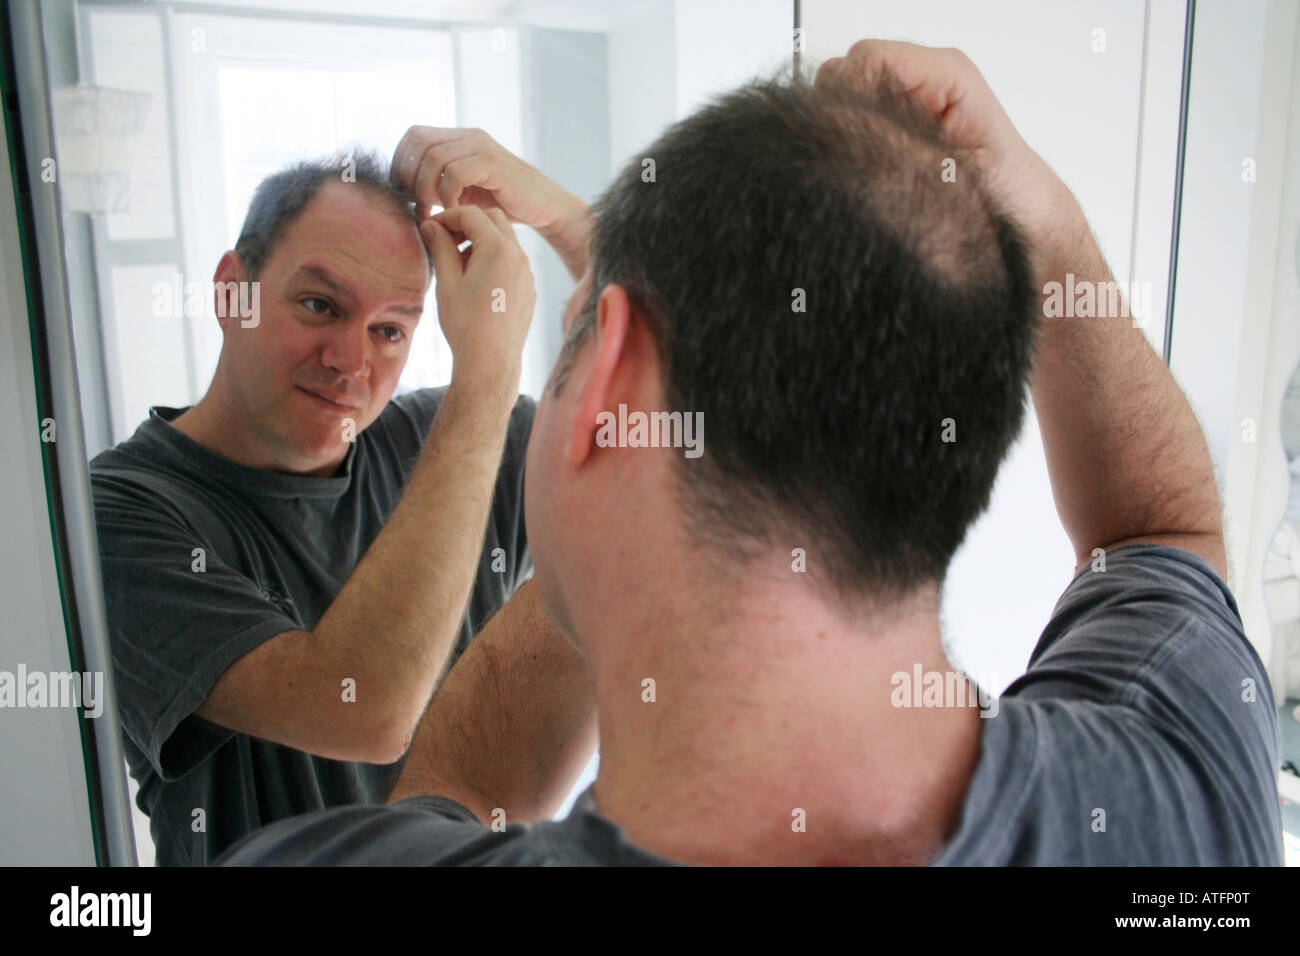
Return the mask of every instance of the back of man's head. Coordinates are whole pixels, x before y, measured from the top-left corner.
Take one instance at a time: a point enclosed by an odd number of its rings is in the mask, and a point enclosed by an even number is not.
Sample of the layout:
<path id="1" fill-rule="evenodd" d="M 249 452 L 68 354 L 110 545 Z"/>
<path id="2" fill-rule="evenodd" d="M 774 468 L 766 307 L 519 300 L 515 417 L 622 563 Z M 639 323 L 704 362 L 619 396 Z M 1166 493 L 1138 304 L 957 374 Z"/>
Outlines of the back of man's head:
<path id="1" fill-rule="evenodd" d="M 732 557 L 804 547 L 810 574 L 840 602 L 892 603 L 926 584 L 940 582 L 969 527 L 987 506 L 998 467 L 1022 425 L 1036 330 L 1036 305 L 1026 241 L 984 185 L 972 157 L 949 143 L 943 127 L 908 101 L 888 77 L 870 98 L 781 78 L 756 81 L 715 101 L 672 128 L 625 167 L 595 205 L 592 300 L 572 325 L 553 382 L 562 389 L 566 368 L 594 323 L 596 296 L 609 282 L 623 285 L 655 334 L 670 409 L 702 414 L 708 430 L 702 458 L 678 460 L 681 497 L 696 542 Z"/>

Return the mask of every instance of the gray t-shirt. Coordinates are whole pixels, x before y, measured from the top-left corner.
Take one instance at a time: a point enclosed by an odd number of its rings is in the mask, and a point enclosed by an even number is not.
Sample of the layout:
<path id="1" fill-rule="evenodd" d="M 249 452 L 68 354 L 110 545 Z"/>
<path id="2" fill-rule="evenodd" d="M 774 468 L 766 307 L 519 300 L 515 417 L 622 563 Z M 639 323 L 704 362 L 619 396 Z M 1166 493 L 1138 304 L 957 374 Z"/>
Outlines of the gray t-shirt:
<path id="1" fill-rule="evenodd" d="M 139 785 L 138 806 L 149 816 L 159 865 L 205 864 L 241 837 L 273 821 L 325 807 L 384 802 L 402 764 L 379 765 L 331 760 L 222 728 L 194 714 L 228 665 L 278 633 L 314 628 L 398 503 L 446 391 L 425 388 L 396 397 L 350 447 L 341 472 L 328 478 L 250 469 L 210 452 L 168 424 L 184 410 L 156 406 L 131 438 L 91 461 L 91 474 L 115 679 L 128 764 Z M 451 662 L 456 660 L 485 622 L 532 573 L 523 517 L 523 474 L 526 449 L 536 404 L 522 396 L 514 408 L 490 514 L 479 569 Z"/>
<path id="2" fill-rule="evenodd" d="M 1276 790 L 1278 727 L 1274 701 L 1264 668 L 1242 630 L 1234 597 L 1201 557 L 1170 547 L 1134 544 L 1107 553 L 1105 571 L 1082 570 L 1062 596 L 1031 657 L 1027 672 L 1004 692 L 995 715 L 983 719 L 982 753 L 966 794 L 960 825 L 933 865 L 1282 865 L 1281 819 Z M 462 805 L 438 796 L 412 797 L 388 807 L 340 807 L 272 825 L 244 840 L 218 861 L 223 864 L 572 865 L 665 865 L 671 862 L 631 844 L 619 826 L 598 813 L 588 789 L 565 820 L 510 825 L 498 833 L 480 823 Z"/>

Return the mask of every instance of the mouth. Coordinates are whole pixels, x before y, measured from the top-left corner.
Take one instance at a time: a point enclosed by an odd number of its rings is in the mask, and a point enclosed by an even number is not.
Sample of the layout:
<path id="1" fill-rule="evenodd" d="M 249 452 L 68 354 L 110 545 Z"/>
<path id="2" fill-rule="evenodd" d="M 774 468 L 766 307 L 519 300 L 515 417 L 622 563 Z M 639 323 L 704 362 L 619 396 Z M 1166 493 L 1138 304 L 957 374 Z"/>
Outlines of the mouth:
<path id="1" fill-rule="evenodd" d="M 360 407 L 359 405 L 347 404 L 334 401 L 320 394 L 298 386 L 298 390 L 302 392 L 321 406 L 327 409 L 338 412 L 356 412 Z"/>

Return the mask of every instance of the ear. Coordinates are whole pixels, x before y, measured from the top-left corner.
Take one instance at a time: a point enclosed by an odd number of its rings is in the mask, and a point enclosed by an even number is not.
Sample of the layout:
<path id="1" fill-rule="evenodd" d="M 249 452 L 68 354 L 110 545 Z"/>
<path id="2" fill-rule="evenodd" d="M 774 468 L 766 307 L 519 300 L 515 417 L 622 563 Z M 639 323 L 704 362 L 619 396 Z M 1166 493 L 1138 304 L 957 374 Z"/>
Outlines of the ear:
<path id="1" fill-rule="evenodd" d="M 224 331 L 228 317 L 223 315 L 222 286 L 230 282 L 243 282 L 246 276 L 246 270 L 240 257 L 235 251 L 231 250 L 224 253 L 219 261 L 213 276 L 214 287 L 213 292 L 214 296 L 213 307 L 219 323 Z"/>
<path id="2" fill-rule="evenodd" d="M 582 382 L 571 426 L 571 433 L 566 453 L 568 465 L 575 469 L 583 464 L 591 453 L 601 424 L 597 420 L 600 413 L 609 409 L 617 386 L 616 377 L 629 352 L 629 331 L 632 320 L 631 307 L 625 288 L 612 282 L 602 290 L 599 298 L 594 333 L 595 353 L 590 372 Z"/>

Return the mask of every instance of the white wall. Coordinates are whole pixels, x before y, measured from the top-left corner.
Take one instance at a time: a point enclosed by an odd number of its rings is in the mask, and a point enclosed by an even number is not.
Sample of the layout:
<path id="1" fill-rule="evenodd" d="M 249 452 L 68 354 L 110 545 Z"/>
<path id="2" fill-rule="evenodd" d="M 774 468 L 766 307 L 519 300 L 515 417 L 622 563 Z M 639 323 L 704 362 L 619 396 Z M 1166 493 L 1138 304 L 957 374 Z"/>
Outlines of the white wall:
<path id="1" fill-rule="evenodd" d="M 611 7 L 609 22 L 611 174 L 660 135 L 672 123 L 693 113 L 711 96 L 726 92 L 792 58 L 793 3 L 789 0 L 625 0 Z"/>
<path id="2" fill-rule="evenodd" d="M 677 58 L 672 0 L 628 0 L 611 13 L 608 32 L 610 76 L 610 176 L 639 151 L 651 142 L 669 125 L 676 120 Z"/>
<path id="3" fill-rule="evenodd" d="M 793 3 L 788 0 L 676 0 L 674 31 L 677 50 L 676 118 L 683 118 L 693 113 L 714 95 L 738 87 L 754 77 L 791 63 L 793 50 Z"/>

